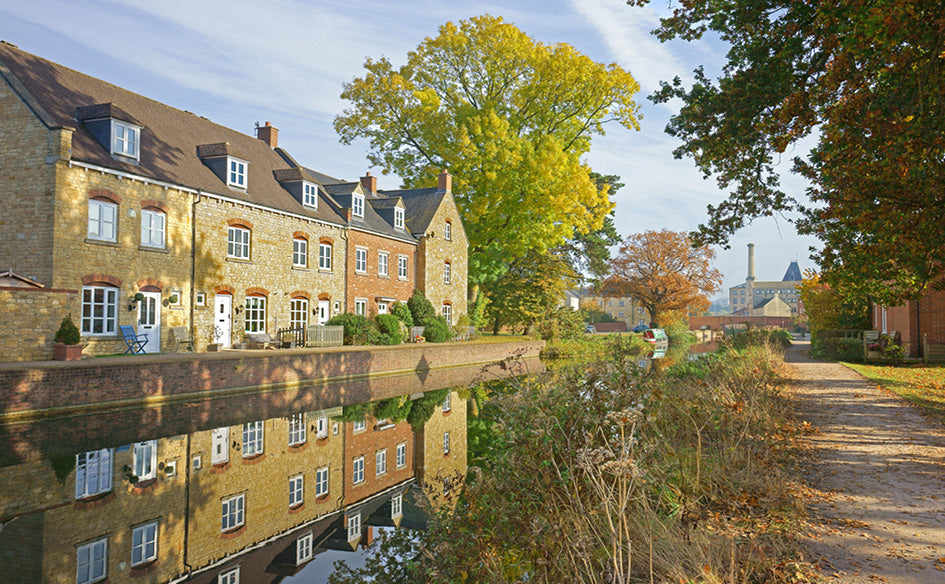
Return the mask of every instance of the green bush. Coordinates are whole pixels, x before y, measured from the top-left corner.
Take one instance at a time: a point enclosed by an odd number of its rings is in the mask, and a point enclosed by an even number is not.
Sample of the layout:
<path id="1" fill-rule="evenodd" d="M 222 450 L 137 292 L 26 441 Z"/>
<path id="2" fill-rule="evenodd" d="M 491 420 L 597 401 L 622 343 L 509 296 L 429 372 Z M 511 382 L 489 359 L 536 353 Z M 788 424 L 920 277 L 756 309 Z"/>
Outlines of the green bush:
<path id="1" fill-rule="evenodd" d="M 381 420 L 389 419 L 396 423 L 405 420 L 408 416 L 412 408 L 413 401 L 411 400 L 409 395 L 399 397 L 391 398 L 375 402 L 373 409 L 373 414 L 376 419 Z"/>
<path id="2" fill-rule="evenodd" d="M 380 314 L 375 317 L 376 324 L 380 334 L 376 344 L 387 345 L 394 345 L 398 344 L 402 341 L 403 335 L 401 328 L 401 322 L 399 318 L 392 314 Z"/>
<path id="3" fill-rule="evenodd" d="M 862 342 L 858 339 L 832 336 L 826 337 L 821 334 L 816 333 L 812 336 L 811 347 L 811 355 L 818 358 L 850 362 L 859 362 L 863 361 L 863 349 Z"/>
<path id="4" fill-rule="evenodd" d="M 392 304 L 390 310 L 391 314 L 395 316 L 408 327 L 413 326 L 414 322 L 410 309 L 407 305 L 398 301 Z"/>
<path id="5" fill-rule="evenodd" d="M 421 398 L 414 400 L 406 418 L 415 433 L 421 430 L 432 415 L 436 407 L 442 403 L 450 391 L 449 387 L 444 389 L 436 390 L 425 393 Z"/>
<path id="6" fill-rule="evenodd" d="M 542 339 L 546 340 L 567 339 L 583 336 L 585 327 L 584 320 L 584 316 L 581 312 L 572 310 L 568 307 L 558 307 L 545 315 L 537 324 L 537 330 Z"/>
<path id="7" fill-rule="evenodd" d="M 344 345 L 352 345 L 376 344 L 380 336 L 375 323 L 363 316 L 349 313 L 344 313 L 329 320 L 326 324 L 334 326 L 343 326 L 344 330 Z"/>
<path id="8" fill-rule="evenodd" d="M 332 419 L 345 422 L 352 422 L 364 420 L 371 406 L 371 403 L 360 403 L 362 404 L 345 405 L 342 409 L 342 413 L 339 417 L 334 415 Z"/>
<path id="9" fill-rule="evenodd" d="M 424 321 L 436 318 L 437 314 L 433 306 L 420 290 L 415 290 L 407 304 L 412 316 L 414 324 L 425 326 Z"/>
<path id="10" fill-rule="evenodd" d="M 55 338 L 55 342 L 70 345 L 76 345 L 80 343 L 80 333 L 76 326 L 73 322 L 70 314 L 63 318 L 60 327 L 56 333 Z"/>
<path id="11" fill-rule="evenodd" d="M 434 317 L 420 322 L 425 328 L 423 335 L 427 342 L 438 343 L 445 342 L 450 339 L 450 330 L 445 320 L 441 317 Z"/>

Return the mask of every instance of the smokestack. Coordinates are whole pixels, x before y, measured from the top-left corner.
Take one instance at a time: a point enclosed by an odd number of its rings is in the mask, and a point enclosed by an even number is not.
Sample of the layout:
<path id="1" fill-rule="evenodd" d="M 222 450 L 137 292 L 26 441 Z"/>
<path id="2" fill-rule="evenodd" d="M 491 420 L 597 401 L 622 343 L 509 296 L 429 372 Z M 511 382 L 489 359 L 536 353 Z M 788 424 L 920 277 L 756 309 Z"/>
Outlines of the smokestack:
<path id="1" fill-rule="evenodd" d="M 750 282 L 755 281 L 754 256 L 754 244 L 749 242 L 748 247 L 748 275 L 746 281 Z"/>

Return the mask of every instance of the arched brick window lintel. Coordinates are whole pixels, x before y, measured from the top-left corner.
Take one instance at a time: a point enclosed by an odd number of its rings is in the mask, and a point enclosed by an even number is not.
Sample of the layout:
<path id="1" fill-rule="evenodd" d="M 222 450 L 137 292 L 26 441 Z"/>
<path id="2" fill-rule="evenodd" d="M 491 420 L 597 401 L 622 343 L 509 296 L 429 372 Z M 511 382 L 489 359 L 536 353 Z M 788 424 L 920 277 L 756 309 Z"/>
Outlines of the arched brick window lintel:
<path id="1" fill-rule="evenodd" d="M 308 300 L 312 299 L 311 298 L 311 294 L 309 292 L 303 291 L 295 291 L 290 293 L 290 297 L 293 298 L 304 298 Z"/>
<path id="2" fill-rule="evenodd" d="M 263 296 L 267 297 L 271 294 L 265 289 L 260 287 L 251 287 L 246 289 L 245 296 Z"/>
<path id="3" fill-rule="evenodd" d="M 307 233 L 300 231 L 297 231 L 293 232 L 293 238 L 308 240 L 310 239 L 309 235 Z"/>
<path id="4" fill-rule="evenodd" d="M 120 196 L 108 189 L 100 188 L 95 189 L 91 189 L 87 192 L 90 199 L 101 199 L 108 200 L 116 204 L 120 204 L 121 200 Z"/>
<path id="5" fill-rule="evenodd" d="M 141 204 L 142 209 L 147 209 L 158 210 L 166 214 L 169 212 L 169 206 L 164 202 L 153 199 L 146 199 L 141 201 L 140 206 Z"/>
<path id="6" fill-rule="evenodd" d="M 230 218 L 225 221 L 228 226 L 240 227 L 245 228 L 251 230 L 253 229 L 253 225 L 250 221 L 243 219 Z"/>
<path id="7" fill-rule="evenodd" d="M 319 237 L 319 243 L 331 245 L 333 245 L 334 241 L 331 237 L 324 236 L 320 236 L 322 237 Z"/>
<path id="8" fill-rule="evenodd" d="M 322 293 L 318 295 L 318 300 L 331 300 L 331 295 L 327 293 Z"/>
<path id="9" fill-rule="evenodd" d="M 228 294 L 232 295 L 235 294 L 235 290 L 232 286 L 225 284 L 221 285 L 218 285 L 214 287 L 215 294 Z"/>
<path id="10" fill-rule="evenodd" d="M 164 289 L 164 285 L 158 280 L 153 278 L 146 278 L 136 282 L 135 286 L 140 290 L 146 287 L 149 287 L 157 289 L 156 291 L 160 291 Z"/>
<path id="11" fill-rule="evenodd" d="M 82 285 L 86 285 L 94 283 L 100 283 L 109 284 L 117 287 L 121 287 L 123 281 L 117 277 L 106 274 L 97 273 L 95 274 L 91 274 L 81 277 Z"/>

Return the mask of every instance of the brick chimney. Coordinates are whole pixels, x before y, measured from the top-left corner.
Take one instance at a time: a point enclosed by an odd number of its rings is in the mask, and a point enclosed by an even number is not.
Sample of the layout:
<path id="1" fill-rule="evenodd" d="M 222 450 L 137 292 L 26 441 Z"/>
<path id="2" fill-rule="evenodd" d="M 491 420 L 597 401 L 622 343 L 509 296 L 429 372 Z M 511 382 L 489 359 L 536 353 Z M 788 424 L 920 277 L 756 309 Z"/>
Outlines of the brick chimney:
<path id="1" fill-rule="evenodd" d="M 443 169 L 438 175 L 438 189 L 445 191 L 451 191 L 452 177 L 446 169 Z"/>
<path id="2" fill-rule="evenodd" d="M 263 127 L 257 127 L 257 138 L 268 144 L 272 148 L 276 148 L 278 144 L 278 129 L 272 126 L 270 122 L 267 121 Z"/>
<path id="3" fill-rule="evenodd" d="M 372 195 L 376 195 L 377 191 L 377 177 L 372 176 L 370 172 L 366 172 L 366 175 L 360 178 L 360 182 L 362 186 L 368 193 Z"/>

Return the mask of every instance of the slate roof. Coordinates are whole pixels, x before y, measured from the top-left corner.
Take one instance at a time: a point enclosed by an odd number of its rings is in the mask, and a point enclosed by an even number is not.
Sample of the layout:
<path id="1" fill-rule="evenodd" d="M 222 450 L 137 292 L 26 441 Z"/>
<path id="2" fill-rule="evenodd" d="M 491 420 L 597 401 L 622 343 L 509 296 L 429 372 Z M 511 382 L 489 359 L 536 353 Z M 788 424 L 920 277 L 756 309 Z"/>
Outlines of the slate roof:
<path id="1" fill-rule="evenodd" d="M 363 217 L 352 216 L 349 226 L 403 241 L 417 244 L 418 240 L 412 234 L 407 223 L 408 230 L 396 229 L 393 225 L 393 218 L 389 221 L 378 213 L 378 209 L 387 209 L 396 204 L 396 200 L 389 199 L 379 191 L 377 199 L 365 196 L 365 200 Z M 358 189 L 360 182 L 338 182 L 336 183 L 323 185 L 326 191 L 341 208 L 351 208 L 351 202 L 352 196 Z"/>
<path id="2" fill-rule="evenodd" d="M 802 275 L 798 264 L 796 261 L 792 261 L 786 271 L 782 281 L 788 282 L 789 281 L 802 281 Z"/>
<path id="3" fill-rule="evenodd" d="M 406 208 L 405 219 L 408 230 L 415 235 L 423 235 L 427 230 L 446 193 L 436 188 L 423 188 L 419 189 L 395 190 L 379 190 L 379 192 L 389 197 L 402 197 Z"/>
<path id="4" fill-rule="evenodd" d="M 261 140 L 214 123 L 202 117 L 166 105 L 20 50 L 8 43 L 0 43 L 0 73 L 48 128 L 67 127 L 75 129 L 72 141 L 72 159 L 188 188 L 226 196 L 258 205 L 337 224 L 346 222 L 335 205 L 319 203 L 317 210 L 305 207 L 288 193 L 274 177 L 274 172 L 292 167 L 285 151 L 275 151 Z M 102 113 L 132 120 L 143 127 L 140 139 L 140 157 L 137 163 L 113 156 L 77 118 Z M 228 187 L 197 155 L 198 145 L 226 144 L 227 152 L 249 162 L 246 191 Z M 313 172 L 315 182 L 338 182 L 335 178 Z"/>

